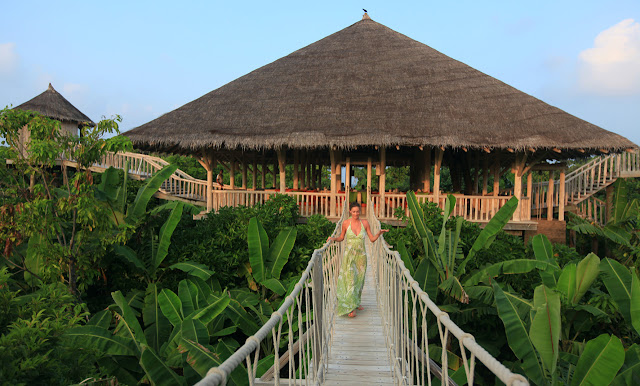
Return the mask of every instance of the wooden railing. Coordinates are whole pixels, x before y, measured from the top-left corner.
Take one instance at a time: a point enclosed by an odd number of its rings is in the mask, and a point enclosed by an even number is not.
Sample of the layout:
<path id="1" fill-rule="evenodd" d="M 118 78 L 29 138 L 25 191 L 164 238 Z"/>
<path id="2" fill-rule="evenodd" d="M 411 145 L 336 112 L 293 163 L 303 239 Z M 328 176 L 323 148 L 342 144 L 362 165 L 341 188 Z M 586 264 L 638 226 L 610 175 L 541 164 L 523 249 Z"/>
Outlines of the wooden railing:
<path id="1" fill-rule="evenodd" d="M 465 220 L 475 222 L 488 222 L 495 214 L 498 210 L 504 206 L 511 196 L 471 196 L 454 194 L 456 201 L 456 205 L 454 209 L 453 216 L 462 216 Z M 385 203 L 381 211 L 381 197 L 378 193 L 371 196 L 371 201 L 374 208 L 374 212 L 378 218 L 385 220 L 394 219 L 396 210 L 400 207 L 408 217 L 409 211 L 407 206 L 405 193 L 385 193 Z M 519 216 L 513 216 L 521 221 L 527 221 L 531 219 L 531 201 L 528 197 L 521 198 L 519 209 Z M 415 194 L 419 203 L 435 202 L 435 195 Z M 438 199 L 438 206 L 443 210 L 446 200 L 446 194 L 441 194 Z"/>
<path id="2" fill-rule="evenodd" d="M 577 215 L 587 220 L 595 223 L 598 225 L 603 226 L 606 224 L 607 220 L 606 202 L 595 197 L 589 197 L 588 199 L 584 200 L 577 205 Z"/>

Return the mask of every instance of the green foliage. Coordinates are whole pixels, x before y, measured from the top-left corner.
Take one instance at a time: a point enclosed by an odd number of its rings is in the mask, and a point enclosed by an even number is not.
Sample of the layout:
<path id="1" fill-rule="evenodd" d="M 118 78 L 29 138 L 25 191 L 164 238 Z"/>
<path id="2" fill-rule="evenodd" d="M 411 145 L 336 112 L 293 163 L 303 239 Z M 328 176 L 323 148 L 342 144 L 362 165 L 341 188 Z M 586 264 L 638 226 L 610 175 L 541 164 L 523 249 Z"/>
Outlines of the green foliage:
<path id="1" fill-rule="evenodd" d="M 84 306 L 74 303 L 74 298 L 65 286 L 58 283 L 43 285 L 33 292 L 21 295 L 21 291 L 10 289 L 18 284 L 12 280 L 6 268 L 0 268 L 0 364 L 0 384 L 5 385 L 58 384 L 67 384 L 76 383 L 95 374 L 92 364 L 94 359 L 91 352 L 78 353 L 74 348 L 66 347 L 63 335 L 68 329 L 79 325 L 88 314 Z"/>
<path id="2" fill-rule="evenodd" d="M 3 156 L 12 159 L 13 168 L 2 168 L 2 178 L 0 182 L 5 195 L 4 205 L 0 213 L 0 239 L 5 240 L 4 258 L 7 265 L 13 269 L 28 274 L 28 280 L 33 284 L 32 278 L 52 282 L 62 278 L 76 297 L 100 275 L 99 263 L 109 245 L 124 240 L 123 232 L 114 232 L 112 224 L 101 220 L 109 216 L 107 208 L 96 199 L 92 173 L 86 169 L 97 161 L 108 151 L 115 152 L 130 149 L 132 144 L 124 137 L 119 136 L 103 139 L 104 134 L 118 134 L 119 117 L 99 122 L 95 127 L 82 127 L 79 135 L 69 135 L 60 129 L 60 122 L 49 119 L 33 112 L 5 109 L 0 112 L 0 136 L 9 147 L 3 151 Z M 33 264 L 33 260 L 22 253 L 20 245 L 34 237 L 37 245 L 32 251 L 41 263 Z M 56 164 L 63 156 L 76 162 L 76 172 L 70 173 L 63 164 L 60 175 L 55 170 Z M 29 131 L 29 139 L 27 143 L 22 142 L 21 129 L 26 126 Z"/>
<path id="3" fill-rule="evenodd" d="M 224 312 L 230 302 L 229 295 L 211 290 L 207 283 L 195 279 L 181 281 L 178 295 L 167 288 L 159 292 L 156 284 L 150 283 L 145 294 L 144 304 L 136 300 L 137 294 L 126 297 L 119 291 L 113 293 L 112 297 L 116 304 L 96 315 L 86 325 L 73 328 L 67 331 L 66 336 L 70 343 L 78 347 L 97 352 L 100 356 L 99 363 L 103 372 L 110 376 L 115 376 L 122 384 L 136 384 L 146 379 L 153 384 L 191 384 L 199 380 L 213 360 L 219 365 L 221 356 L 217 354 L 212 339 L 214 335 L 227 319 Z M 207 351 L 208 355 L 203 357 L 202 353 Z M 142 320 L 137 316 L 142 314 Z"/>

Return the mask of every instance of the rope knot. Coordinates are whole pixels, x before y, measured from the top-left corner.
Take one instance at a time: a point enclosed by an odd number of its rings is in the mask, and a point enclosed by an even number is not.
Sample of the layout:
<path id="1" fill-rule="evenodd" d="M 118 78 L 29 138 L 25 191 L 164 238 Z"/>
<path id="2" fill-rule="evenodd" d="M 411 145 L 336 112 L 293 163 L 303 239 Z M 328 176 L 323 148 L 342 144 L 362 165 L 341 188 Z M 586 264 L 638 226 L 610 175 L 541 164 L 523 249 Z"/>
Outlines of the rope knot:
<path id="1" fill-rule="evenodd" d="M 226 383 L 226 376 L 225 372 L 224 372 L 217 367 L 213 367 L 207 372 L 206 376 L 213 375 L 211 374 L 216 374 L 220 376 L 221 377 L 221 381 L 220 383 L 221 385 L 225 385 Z"/>
<path id="2" fill-rule="evenodd" d="M 260 344 L 260 340 L 254 335 L 250 335 L 246 340 L 247 343 L 253 341 L 259 346 Z"/>

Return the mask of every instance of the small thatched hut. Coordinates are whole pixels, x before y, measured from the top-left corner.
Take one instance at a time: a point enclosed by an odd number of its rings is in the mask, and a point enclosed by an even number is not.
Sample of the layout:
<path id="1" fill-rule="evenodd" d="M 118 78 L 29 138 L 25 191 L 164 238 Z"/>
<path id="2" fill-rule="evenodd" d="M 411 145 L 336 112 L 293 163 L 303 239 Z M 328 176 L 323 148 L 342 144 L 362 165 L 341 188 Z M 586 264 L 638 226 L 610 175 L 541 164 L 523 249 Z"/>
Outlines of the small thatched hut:
<path id="1" fill-rule="evenodd" d="M 497 177 L 511 168 L 516 176 L 514 195 L 522 197 L 522 175 L 549 159 L 565 159 L 602 152 L 616 152 L 636 146 L 621 136 L 584 121 L 372 20 L 365 14 L 361 21 L 233 81 L 177 109 L 126 133 L 137 147 L 145 150 L 197 154 L 211 175 L 215 162 L 227 164 L 232 172 L 239 161 L 244 169 L 258 158 L 265 165 L 276 165 L 280 172 L 280 191 L 284 193 L 284 165 L 294 163 L 294 188 L 298 188 L 300 174 L 316 176 L 314 165 L 331 165 L 332 181 L 336 182 L 341 166 L 357 164 L 374 166 L 380 178 L 380 205 L 385 206 L 384 176 L 386 165 L 412 165 L 412 185 L 434 195 L 437 203 L 440 195 L 439 174 L 441 165 L 448 165 L 460 187 L 467 194 L 480 194 L 479 183 L 483 181 L 482 194 L 487 195 L 487 173 Z M 337 194 L 338 185 L 332 182 L 332 194 Z"/>
<path id="2" fill-rule="evenodd" d="M 28 101 L 14 108 L 15 109 L 34 111 L 52 119 L 60 121 L 62 131 L 70 135 L 79 135 L 79 127 L 88 126 L 94 127 L 96 125 L 90 118 L 80 111 L 59 93 L 49 84 L 48 89 L 42 93 Z M 22 147 L 21 151 L 23 151 L 25 145 L 29 139 L 29 132 L 27 127 L 22 129 L 20 141 Z"/>

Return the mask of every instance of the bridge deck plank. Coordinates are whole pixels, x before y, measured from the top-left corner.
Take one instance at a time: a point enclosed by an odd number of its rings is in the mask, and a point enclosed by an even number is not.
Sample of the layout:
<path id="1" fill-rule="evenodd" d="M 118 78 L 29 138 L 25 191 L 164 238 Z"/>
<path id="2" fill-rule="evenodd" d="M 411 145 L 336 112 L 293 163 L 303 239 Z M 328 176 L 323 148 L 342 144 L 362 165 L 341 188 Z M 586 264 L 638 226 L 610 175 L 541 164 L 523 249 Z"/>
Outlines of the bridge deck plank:
<path id="1" fill-rule="evenodd" d="M 381 315 L 375 293 L 372 263 L 369 257 L 365 283 L 362 295 L 362 305 L 365 309 L 357 312 L 356 318 L 350 318 L 346 316 L 338 317 L 334 327 L 334 335 L 324 385 L 391 385 L 395 383 L 386 347 Z"/>

